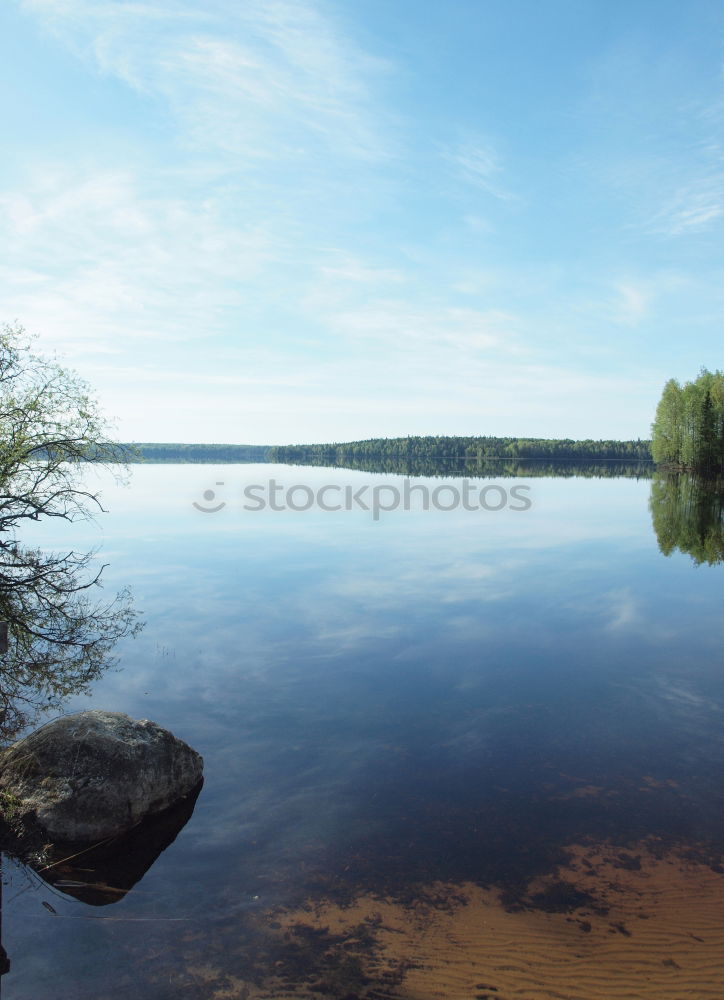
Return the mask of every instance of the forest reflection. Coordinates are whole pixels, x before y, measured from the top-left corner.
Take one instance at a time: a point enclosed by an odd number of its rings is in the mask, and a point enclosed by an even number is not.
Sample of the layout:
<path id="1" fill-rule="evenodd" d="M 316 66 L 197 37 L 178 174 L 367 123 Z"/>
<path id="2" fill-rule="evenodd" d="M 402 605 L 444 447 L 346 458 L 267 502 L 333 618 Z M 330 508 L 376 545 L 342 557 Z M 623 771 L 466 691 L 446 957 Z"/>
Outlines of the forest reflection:
<path id="1" fill-rule="evenodd" d="M 345 457 L 343 461 L 332 462 L 316 456 L 302 457 L 286 462 L 293 465 L 349 469 L 365 472 L 421 477 L 516 478 L 550 477 L 555 478 L 624 478 L 649 479 L 653 476 L 653 463 L 646 461 L 607 460 L 585 461 L 556 461 L 545 459 L 466 459 L 437 457 L 417 457 L 383 456 Z"/>
<path id="2" fill-rule="evenodd" d="M 667 474 L 656 473 L 652 481 L 649 507 L 651 512 L 653 528 L 661 551 L 667 557 L 677 550 L 689 555 L 697 565 L 706 564 L 713 565 L 724 561 L 724 482 L 684 473 Z"/>

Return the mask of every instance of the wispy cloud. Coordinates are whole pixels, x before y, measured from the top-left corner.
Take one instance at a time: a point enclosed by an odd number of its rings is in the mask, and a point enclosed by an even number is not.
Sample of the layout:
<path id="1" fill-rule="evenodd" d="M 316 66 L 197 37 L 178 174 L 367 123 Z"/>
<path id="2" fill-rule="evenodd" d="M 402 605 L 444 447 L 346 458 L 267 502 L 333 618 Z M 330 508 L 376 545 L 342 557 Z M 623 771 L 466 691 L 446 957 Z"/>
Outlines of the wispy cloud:
<path id="1" fill-rule="evenodd" d="M 403 284 L 406 280 L 406 276 L 403 270 L 373 266 L 356 256 L 351 255 L 342 251 L 333 251 L 330 255 L 331 259 L 329 263 L 321 265 L 320 270 L 321 275 L 329 282 L 340 283 L 352 283 L 367 287 L 371 286 L 377 288 L 391 284 Z"/>
<path id="2" fill-rule="evenodd" d="M 366 341 L 377 340 L 400 347 L 405 343 L 414 351 L 432 345 L 443 345 L 467 351 L 485 350 L 493 348 L 509 353 L 519 353 L 521 349 L 515 337 L 515 317 L 505 312 L 494 310 L 484 311 L 448 305 L 414 307 L 408 301 L 382 300 L 363 307 L 337 313 L 327 318 L 332 328 L 347 335 L 362 338 Z"/>
<path id="3" fill-rule="evenodd" d="M 246 0 L 242 3 L 213 0 L 201 4 L 187 0 L 166 0 L 165 4 L 104 2 L 100 0 L 22 0 L 22 5 L 104 73 L 118 77 L 137 90 L 166 100 L 191 140 L 200 145 L 252 158 L 302 158 L 316 153 L 320 142 L 336 153 L 369 160 L 386 155 L 386 142 L 370 94 L 371 81 L 385 76 L 390 67 L 381 60 L 367 55 L 348 40 L 328 9 L 300 0 Z"/>
<path id="4" fill-rule="evenodd" d="M 502 182 L 503 168 L 500 156 L 495 146 L 491 141 L 478 139 L 465 142 L 458 146 L 444 152 L 444 159 L 454 167 L 457 174 L 470 184 L 503 201 L 514 201 L 518 198 Z"/>
<path id="5" fill-rule="evenodd" d="M 686 235 L 708 229 L 724 215 L 724 169 L 720 172 L 693 182 L 678 189 L 666 199 L 658 211 L 650 218 L 647 227 L 651 232 L 673 237 Z"/>
<path id="6" fill-rule="evenodd" d="M 330 263 L 322 263 L 300 304 L 318 326 L 321 322 L 335 341 L 343 340 L 352 345 L 366 345 L 383 349 L 386 354 L 404 356 L 409 363 L 418 364 L 421 351 L 426 358 L 451 349 L 474 356 L 479 352 L 501 354 L 509 357 L 524 352 L 520 331 L 520 321 L 512 311 L 496 308 L 476 308 L 468 305 L 458 292 L 441 281 L 433 288 L 423 288 L 414 267 L 383 268 L 337 252 Z"/>
<path id="7" fill-rule="evenodd" d="M 283 252 L 283 239 L 262 225 L 233 226 L 226 217 L 228 205 L 211 195 L 200 203 L 175 195 L 161 196 L 142 189 L 138 178 L 129 170 L 99 171 L 58 167 L 29 180 L 22 189 L 0 192 L 0 237 L 4 245 L 13 247 L 13 262 L 0 270 L 5 310 L 62 347 L 65 353 L 123 351 L 132 342 L 164 341 L 177 342 L 208 335 L 225 323 L 229 311 L 249 303 L 255 281 Z"/>
<path id="8" fill-rule="evenodd" d="M 648 315 L 651 298 L 651 292 L 641 284 L 629 280 L 616 284 L 617 301 L 614 310 L 614 316 L 618 322 L 628 325 L 636 325 Z"/>

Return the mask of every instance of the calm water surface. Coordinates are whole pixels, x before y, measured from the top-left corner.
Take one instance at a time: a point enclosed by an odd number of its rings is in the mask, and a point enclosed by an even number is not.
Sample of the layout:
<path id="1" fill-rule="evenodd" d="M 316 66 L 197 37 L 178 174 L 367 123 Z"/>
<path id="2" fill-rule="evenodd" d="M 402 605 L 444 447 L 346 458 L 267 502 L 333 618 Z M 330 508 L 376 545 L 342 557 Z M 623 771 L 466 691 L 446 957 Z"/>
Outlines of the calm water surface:
<path id="1" fill-rule="evenodd" d="M 32 541 L 57 547 L 100 545 L 108 591 L 130 584 L 147 623 L 140 637 L 119 647 L 120 665 L 67 710 L 97 707 L 154 719 L 194 746 L 205 759 L 205 783 L 190 820 L 133 890 L 112 906 L 88 906 L 6 860 L 2 932 L 12 968 L 2 980 L 2 996 L 11 1000 L 208 997 L 187 969 L 211 960 L 242 979 L 250 961 L 248 950 L 234 951 L 251 913 L 311 895 L 374 891 L 410 896 L 421 882 L 469 880 L 495 885 L 511 900 L 534 875 L 551 869 L 564 845 L 590 838 L 632 843 L 647 835 L 717 849 L 724 844 L 724 666 L 723 569 L 659 550 L 648 507 L 651 482 L 632 479 L 530 479 L 530 511 L 400 511 L 384 514 L 376 524 L 368 512 L 249 512 L 242 509 L 242 488 L 251 482 L 377 484 L 381 477 L 352 471 L 248 466 L 137 466 L 128 490 L 104 484 L 108 513 L 95 525 L 39 527 Z M 227 506 L 213 515 L 193 509 L 210 487 Z M 593 786 L 602 794 L 577 794 Z"/>

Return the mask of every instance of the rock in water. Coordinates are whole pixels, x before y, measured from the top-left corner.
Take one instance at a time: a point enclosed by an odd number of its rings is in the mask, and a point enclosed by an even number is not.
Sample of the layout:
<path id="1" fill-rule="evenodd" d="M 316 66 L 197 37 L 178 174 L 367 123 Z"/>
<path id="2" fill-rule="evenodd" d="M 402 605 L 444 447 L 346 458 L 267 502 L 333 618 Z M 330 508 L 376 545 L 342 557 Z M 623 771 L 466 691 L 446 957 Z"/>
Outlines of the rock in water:
<path id="1" fill-rule="evenodd" d="M 168 731 L 148 720 L 135 721 L 125 714 L 93 710 L 66 716 L 50 723 L 13 745 L 0 756 L 0 790 L 6 803 L 10 803 L 15 819 L 27 829 L 41 829 L 50 841 L 89 842 L 124 833 L 145 817 L 165 809 L 194 789 L 202 777 L 203 761 L 200 755 Z"/>

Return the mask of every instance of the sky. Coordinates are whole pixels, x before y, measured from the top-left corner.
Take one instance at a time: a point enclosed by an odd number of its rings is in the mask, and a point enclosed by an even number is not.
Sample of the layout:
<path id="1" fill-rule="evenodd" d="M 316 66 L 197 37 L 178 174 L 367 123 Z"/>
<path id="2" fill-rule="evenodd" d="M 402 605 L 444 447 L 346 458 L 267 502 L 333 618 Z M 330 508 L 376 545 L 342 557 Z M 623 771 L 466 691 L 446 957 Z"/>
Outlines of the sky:
<path id="1" fill-rule="evenodd" d="M 722 366 L 724 287 L 724 5 L 718 0 L 545 0 L 70 0 L 6 0 L 0 7 L 0 111 L 5 129 L 0 172 L 0 322 L 18 322 L 90 383 L 122 440 L 284 444 L 423 434 L 647 438 L 663 382 Z"/>

